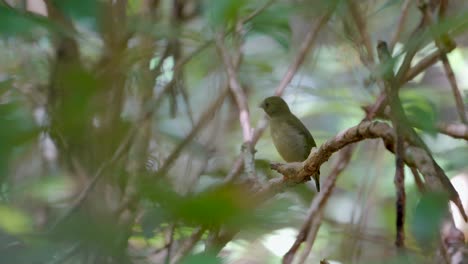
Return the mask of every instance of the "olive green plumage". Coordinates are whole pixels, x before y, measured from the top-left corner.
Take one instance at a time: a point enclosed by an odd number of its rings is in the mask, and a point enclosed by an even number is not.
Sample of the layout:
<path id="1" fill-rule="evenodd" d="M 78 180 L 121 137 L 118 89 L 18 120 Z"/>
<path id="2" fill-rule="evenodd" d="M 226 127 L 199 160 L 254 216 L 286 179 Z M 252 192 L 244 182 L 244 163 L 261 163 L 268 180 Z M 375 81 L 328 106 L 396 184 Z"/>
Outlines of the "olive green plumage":
<path id="1" fill-rule="evenodd" d="M 280 156 L 287 162 L 301 162 L 306 160 L 312 148 L 316 146 L 316 144 L 311 134 L 305 126 L 290 110 L 286 102 L 281 97 L 275 96 L 266 98 L 261 104 L 260 107 L 264 109 L 270 120 L 270 129 L 273 142 Z M 320 191 L 319 173 L 314 178 L 316 185 L 317 191 Z"/>

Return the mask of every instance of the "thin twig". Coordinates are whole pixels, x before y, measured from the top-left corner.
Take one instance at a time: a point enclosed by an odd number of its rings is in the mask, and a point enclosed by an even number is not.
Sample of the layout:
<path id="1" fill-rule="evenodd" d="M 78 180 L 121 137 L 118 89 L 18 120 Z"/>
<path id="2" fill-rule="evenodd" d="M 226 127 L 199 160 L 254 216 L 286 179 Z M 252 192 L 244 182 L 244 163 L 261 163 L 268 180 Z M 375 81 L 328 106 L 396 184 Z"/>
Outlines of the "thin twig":
<path id="1" fill-rule="evenodd" d="M 166 254 L 164 263 L 167 264 L 169 264 L 171 261 L 171 256 L 173 248 L 174 239 L 175 227 L 175 223 L 172 223 L 169 228 L 168 233 L 169 231 L 168 237 L 169 238 L 165 240 L 170 240 L 165 244 L 167 245 L 166 252 L 167 252 Z"/>
<path id="2" fill-rule="evenodd" d="M 311 25 L 310 30 L 307 32 L 305 37 L 301 44 L 297 53 L 294 59 L 291 63 L 279 84 L 276 88 L 274 94 L 279 96 L 283 94 L 284 91 L 291 81 L 296 74 L 298 70 L 302 65 L 314 44 L 318 36 L 320 31 L 330 18 L 333 12 L 333 9 L 329 9 L 327 13 L 319 17 L 317 22 Z"/>
<path id="3" fill-rule="evenodd" d="M 249 22 L 254 18 L 264 11 L 266 9 L 272 4 L 273 4 L 275 0 L 268 0 L 266 3 L 254 11 L 246 17 L 241 19 L 240 22 L 240 24 L 245 24 Z"/>
<path id="4" fill-rule="evenodd" d="M 402 32 L 404 28 L 410 5 L 412 1 L 413 0 L 404 0 L 406 1 L 402 4 L 401 11 L 397 26 L 392 36 L 391 40 L 389 44 L 389 49 L 392 54 L 392 50 L 393 51 L 396 44 L 400 38 Z"/>
<path id="5" fill-rule="evenodd" d="M 348 147 L 340 152 L 340 156 L 324 183 L 322 191 L 316 195 L 312 201 L 306 218 L 293 245 L 284 256 L 282 262 L 284 264 L 292 263 L 294 257 L 303 241 L 308 241 L 307 248 L 304 250 L 309 252 L 313 245 L 313 241 L 314 235 L 318 229 L 317 222 L 320 218 L 319 215 L 331 194 L 335 186 L 336 180 L 341 173 L 348 165 L 351 159 L 353 151 L 353 147 Z"/>
<path id="6" fill-rule="evenodd" d="M 192 250 L 195 245 L 201 238 L 206 229 L 199 227 L 194 231 L 189 239 L 185 241 L 184 242 L 179 248 L 179 250 L 175 253 L 173 258 L 172 258 L 170 263 L 172 264 L 179 263 L 180 260 Z"/>
<path id="7" fill-rule="evenodd" d="M 367 30 L 366 23 L 363 18 L 361 14 L 361 12 L 356 5 L 353 0 L 348 0 L 347 3 L 349 7 L 352 16 L 355 22 L 361 38 L 362 43 L 363 43 L 367 53 L 365 57 L 366 61 L 365 62 L 366 65 L 370 65 L 374 63 L 374 55 L 373 46 L 369 35 Z"/>
<path id="8" fill-rule="evenodd" d="M 441 52 L 440 58 L 443 64 L 444 70 L 451 87 L 457 111 L 460 119 L 463 124 L 468 124 L 468 120 L 467 119 L 463 101 L 462 96 L 458 87 L 455 75 L 452 68 L 445 51 L 445 47 L 444 43 L 450 43 L 454 42 L 450 40 L 447 35 L 442 36 L 437 38 L 434 34 L 434 40 L 437 47 Z M 431 12 L 427 8 L 423 10 L 428 18 L 429 23 L 434 23 Z M 442 16 L 444 13 L 443 8 L 445 7 L 441 6 L 440 13 Z M 448 41 L 443 42 L 443 38 L 446 38 Z M 440 4 L 442 5 L 443 0 Z M 452 44 L 448 46 L 453 46 Z M 442 17 L 438 18 L 441 19 Z"/>
<path id="9" fill-rule="evenodd" d="M 86 187 L 82 190 L 78 196 L 67 211 L 59 218 L 53 223 L 49 229 L 49 231 L 53 231 L 58 225 L 62 223 L 70 217 L 83 203 L 89 194 L 93 189 L 97 183 L 104 173 L 105 169 L 112 165 L 123 155 L 130 145 L 132 141 L 137 130 L 136 128 L 133 128 L 114 153 L 110 160 L 105 161 L 97 170 L 95 174 L 91 180 L 87 183 Z"/>
<path id="10" fill-rule="evenodd" d="M 309 229 L 307 237 L 305 241 L 305 245 L 304 247 L 297 263 L 301 264 L 305 263 L 311 251 L 316 238 L 316 236 L 321 225 L 322 221 L 323 210 L 319 210 L 315 216 L 311 220 L 310 229 Z"/>
<path id="11" fill-rule="evenodd" d="M 426 27 L 428 23 L 428 19 L 424 12 L 419 24 L 416 28 L 412 33 L 405 46 L 406 53 L 402 63 L 395 76 L 400 88 L 402 84 L 401 82 L 407 74 L 408 71 L 411 67 L 411 63 L 414 57 L 422 45 L 424 41 L 423 35 L 426 30 Z M 427 5 L 423 5 L 419 7 L 421 11 L 427 9 Z"/>
<path id="12" fill-rule="evenodd" d="M 439 122 L 434 126 L 437 128 L 438 133 L 444 134 L 451 137 L 455 138 L 468 140 L 468 126 L 464 124 L 458 123 L 453 123 L 451 124 Z M 372 115 L 372 118 L 377 117 L 375 118 L 390 120 L 389 116 L 388 109 L 386 108 L 381 111 Z M 371 105 L 367 106 L 363 106 L 362 108 L 366 113 L 366 114 L 370 116 L 370 110 L 374 106 Z M 413 127 L 420 128 L 422 128 L 417 125 L 418 124 L 410 123 Z M 412 120 L 409 121 L 412 122 Z"/>
<path id="13" fill-rule="evenodd" d="M 174 76 L 176 71 L 178 71 L 194 57 L 210 46 L 215 43 L 215 39 L 211 39 L 209 40 L 208 40 L 198 47 L 188 55 L 178 61 L 174 67 Z M 274 2 L 273 0 L 269 0 L 269 1 L 257 9 L 253 11 L 253 12 L 243 19 L 240 20 L 242 24 L 248 23 L 249 22 L 254 18 L 260 14 Z M 230 30 L 225 33 L 224 37 L 235 32 L 232 30 Z"/>
<path id="14" fill-rule="evenodd" d="M 172 151 L 166 159 L 164 163 L 161 167 L 156 173 L 160 175 L 165 175 L 169 169 L 185 147 L 189 144 L 198 133 L 207 123 L 221 106 L 225 99 L 228 94 L 229 89 L 225 89 L 225 90 L 221 92 L 217 98 L 207 109 L 201 116 L 198 121 L 181 143 Z"/>
<path id="15" fill-rule="evenodd" d="M 442 54 L 441 59 L 446 75 L 452 89 L 453 96 L 455 100 L 455 103 L 458 114 L 460 119 L 464 124 L 468 124 L 468 120 L 467 119 L 463 101 L 455 76 L 449 61 L 446 54 Z"/>
<path id="16" fill-rule="evenodd" d="M 401 86 L 409 81 L 413 79 L 418 75 L 434 64 L 439 61 L 443 53 L 441 50 L 436 50 L 417 63 L 416 65 L 409 69 L 405 75 L 405 77 L 401 80 L 400 81 L 399 85 Z M 456 46 L 454 44 L 453 46 L 446 48 L 445 52 L 449 52 L 453 50 Z"/>
<path id="17" fill-rule="evenodd" d="M 410 169 L 413 175 L 414 179 L 415 182 L 419 192 L 422 193 L 424 193 L 426 190 L 424 183 L 422 180 L 420 175 L 417 169 L 413 167 L 410 168 Z"/>
<path id="18" fill-rule="evenodd" d="M 237 76 L 235 65 L 240 62 L 241 54 L 235 57 L 237 58 L 232 60 L 224 44 L 224 38 L 223 34 L 219 34 L 216 40 L 216 45 L 223 62 L 228 78 L 229 87 L 234 95 L 235 101 L 236 101 L 239 113 L 239 119 L 242 130 L 243 138 L 243 142 L 241 155 L 244 157 L 244 162 L 247 176 L 255 177 L 254 149 L 252 145 L 252 130 L 249 111 L 248 108 L 247 97 Z"/>
<path id="19" fill-rule="evenodd" d="M 250 117 L 246 95 L 244 90 L 241 85 L 239 81 L 230 56 L 225 46 L 224 41 L 224 34 L 219 34 L 216 39 L 216 44 L 219 53 L 222 59 L 226 72 L 228 76 L 229 86 L 235 98 L 239 111 L 239 119 L 242 130 L 243 137 L 244 143 L 251 143 L 252 139 L 252 131 L 250 123 Z"/>

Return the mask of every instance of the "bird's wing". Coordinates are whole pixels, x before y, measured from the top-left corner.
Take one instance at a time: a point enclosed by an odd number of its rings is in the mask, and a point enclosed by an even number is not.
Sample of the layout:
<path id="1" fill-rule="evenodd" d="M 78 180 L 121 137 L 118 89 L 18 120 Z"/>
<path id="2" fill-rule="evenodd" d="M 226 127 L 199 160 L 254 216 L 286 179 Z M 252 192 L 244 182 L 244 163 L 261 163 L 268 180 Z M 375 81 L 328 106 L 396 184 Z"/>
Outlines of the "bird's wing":
<path id="1" fill-rule="evenodd" d="M 311 149 L 311 148 L 316 146 L 316 144 L 310 132 L 309 131 L 301 121 L 294 115 L 293 114 L 291 119 L 287 119 L 288 125 L 289 125 L 296 128 L 301 135 L 305 137 L 306 141 L 306 145 L 304 146 L 306 149 L 307 154 L 306 159 L 308 155 Z"/>

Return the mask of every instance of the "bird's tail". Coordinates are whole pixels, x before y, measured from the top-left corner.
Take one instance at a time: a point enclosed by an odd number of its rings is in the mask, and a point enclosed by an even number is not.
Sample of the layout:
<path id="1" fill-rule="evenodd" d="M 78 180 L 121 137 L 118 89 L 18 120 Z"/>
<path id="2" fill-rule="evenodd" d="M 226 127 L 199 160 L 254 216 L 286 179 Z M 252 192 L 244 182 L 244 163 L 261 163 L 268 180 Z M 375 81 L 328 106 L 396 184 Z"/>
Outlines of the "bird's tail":
<path id="1" fill-rule="evenodd" d="M 313 176 L 315 183 L 317 192 L 320 192 L 320 171 L 319 171 Z"/>

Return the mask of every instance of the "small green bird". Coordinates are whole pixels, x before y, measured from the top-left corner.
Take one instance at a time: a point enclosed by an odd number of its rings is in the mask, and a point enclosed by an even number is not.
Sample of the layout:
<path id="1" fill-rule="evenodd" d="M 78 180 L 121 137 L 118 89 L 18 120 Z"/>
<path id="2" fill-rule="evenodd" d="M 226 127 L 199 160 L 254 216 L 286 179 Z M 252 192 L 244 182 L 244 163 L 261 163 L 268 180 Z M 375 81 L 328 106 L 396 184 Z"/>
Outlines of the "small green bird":
<path id="1" fill-rule="evenodd" d="M 290 110 L 286 102 L 280 97 L 274 95 L 263 100 L 260 106 L 267 114 L 270 120 L 270 129 L 273 142 L 278 152 L 286 162 L 301 162 L 306 160 L 312 148 L 316 146 L 316 144 L 311 134 L 305 126 Z M 317 191 L 320 192 L 320 183 L 319 179 L 320 171 L 314 177 Z"/>

